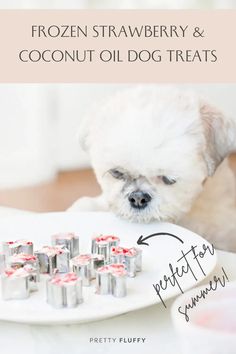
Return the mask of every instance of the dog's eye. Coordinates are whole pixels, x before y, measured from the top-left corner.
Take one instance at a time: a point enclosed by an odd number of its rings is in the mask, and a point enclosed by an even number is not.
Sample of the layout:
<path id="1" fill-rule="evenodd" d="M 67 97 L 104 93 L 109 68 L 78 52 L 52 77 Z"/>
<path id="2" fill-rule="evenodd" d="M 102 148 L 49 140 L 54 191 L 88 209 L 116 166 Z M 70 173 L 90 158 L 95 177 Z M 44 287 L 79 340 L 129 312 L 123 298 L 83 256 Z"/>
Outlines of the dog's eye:
<path id="1" fill-rule="evenodd" d="M 175 183 L 176 183 L 176 179 L 172 178 L 173 177 L 161 176 L 162 181 L 167 185 L 171 185 Z"/>
<path id="2" fill-rule="evenodd" d="M 109 170 L 109 172 L 114 178 L 119 179 L 124 179 L 124 173 L 116 169 L 113 169 Z"/>

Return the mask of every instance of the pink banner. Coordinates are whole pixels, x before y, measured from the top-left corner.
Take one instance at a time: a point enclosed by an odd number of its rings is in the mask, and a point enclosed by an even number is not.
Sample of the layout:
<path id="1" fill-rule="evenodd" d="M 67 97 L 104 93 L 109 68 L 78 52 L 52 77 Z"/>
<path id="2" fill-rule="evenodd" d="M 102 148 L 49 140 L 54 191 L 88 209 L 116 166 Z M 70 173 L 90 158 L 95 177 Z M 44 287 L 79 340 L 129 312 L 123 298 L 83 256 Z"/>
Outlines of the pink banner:
<path id="1" fill-rule="evenodd" d="M 21 10 L 0 10 L 0 83 L 71 83 L 75 82 L 100 83 L 198 83 L 236 83 L 236 72 L 235 68 L 236 58 L 235 36 L 236 30 L 236 10 L 202 11 L 194 10 Z"/>

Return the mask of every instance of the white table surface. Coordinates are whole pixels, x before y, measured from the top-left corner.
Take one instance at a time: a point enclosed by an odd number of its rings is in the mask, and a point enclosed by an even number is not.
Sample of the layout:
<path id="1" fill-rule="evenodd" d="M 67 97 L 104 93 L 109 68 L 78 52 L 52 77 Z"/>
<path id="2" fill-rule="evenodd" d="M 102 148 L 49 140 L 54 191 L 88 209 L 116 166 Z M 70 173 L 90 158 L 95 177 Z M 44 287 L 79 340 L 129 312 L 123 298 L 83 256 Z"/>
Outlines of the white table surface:
<path id="1" fill-rule="evenodd" d="M 156 305 L 137 311 L 106 320 L 90 323 L 77 325 L 57 326 L 43 326 L 12 323 L 0 321 L 0 354 L 6 354 L 20 353 L 29 354 L 67 354 L 82 354 L 99 353 L 126 354 L 131 353 L 140 354 L 145 352 L 149 354 L 171 354 L 176 353 L 181 354 L 178 343 L 178 339 L 172 326 L 170 314 L 170 308 L 173 300 L 168 300 L 166 309 L 160 304 Z M 218 251 L 218 268 L 223 265 L 231 281 L 236 279 L 236 254 L 220 251 Z M 117 343 L 120 337 L 125 338 L 139 337 L 146 338 L 144 344 Z M 10 209 L 0 208 L 0 216 L 18 213 L 21 211 Z M 98 338 L 102 341 L 106 339 L 107 343 L 94 344 L 90 342 L 90 338 Z M 117 338 L 115 343 L 109 342 L 109 338 Z M 213 274 L 218 274 L 216 269 Z"/>

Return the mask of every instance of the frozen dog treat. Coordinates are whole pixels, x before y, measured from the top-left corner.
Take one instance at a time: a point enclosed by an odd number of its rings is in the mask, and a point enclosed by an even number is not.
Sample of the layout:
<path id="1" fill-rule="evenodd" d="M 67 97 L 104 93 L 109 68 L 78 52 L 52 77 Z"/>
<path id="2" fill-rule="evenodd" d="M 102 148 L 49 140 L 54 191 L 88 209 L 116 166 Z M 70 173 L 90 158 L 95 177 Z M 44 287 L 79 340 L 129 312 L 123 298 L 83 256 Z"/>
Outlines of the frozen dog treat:
<path id="1" fill-rule="evenodd" d="M 106 295 L 111 293 L 111 274 L 110 267 L 108 266 L 104 266 L 100 268 L 99 268 L 96 273 L 96 293 L 102 295 Z"/>
<path id="2" fill-rule="evenodd" d="M 72 258 L 78 255 L 79 253 L 79 236 L 77 236 L 73 233 L 60 233 L 56 234 L 51 237 L 52 241 L 52 245 L 55 246 L 57 245 L 64 246 L 70 251 L 70 257 Z"/>
<path id="3" fill-rule="evenodd" d="M 52 306 L 58 308 L 66 307 L 71 308 L 75 307 L 79 304 L 83 302 L 82 289 L 82 279 L 77 277 L 75 273 L 71 272 L 66 274 L 57 274 L 53 277 L 47 281 L 47 302 Z"/>
<path id="4" fill-rule="evenodd" d="M 119 237 L 112 235 L 98 235 L 100 236 L 93 237 L 92 240 L 92 253 L 96 253 L 96 244 L 104 241 L 109 243 L 110 247 L 115 247 L 119 245 L 120 241 Z"/>
<path id="5" fill-rule="evenodd" d="M 140 249 L 136 248 L 113 247 L 111 250 L 111 262 L 116 263 L 122 263 L 124 264 L 127 271 L 128 276 L 130 277 L 134 277 L 136 276 L 136 272 L 141 271 L 142 267 L 142 252 Z"/>
<path id="6" fill-rule="evenodd" d="M 131 277 L 135 277 L 136 275 L 136 255 L 127 254 L 125 257 L 125 267 L 127 271 L 128 276 Z"/>
<path id="7" fill-rule="evenodd" d="M 110 248 L 113 247 L 115 247 L 119 245 L 120 241 L 119 237 L 112 235 L 104 235 L 100 237 L 100 239 L 105 241 L 109 243 Z"/>
<path id="8" fill-rule="evenodd" d="M 29 296 L 30 291 L 29 280 L 29 275 L 27 271 L 23 268 L 15 269 L 10 268 L 6 270 L 5 271 L 1 276 L 2 292 L 2 296 L 3 300 L 24 299 L 28 298 Z"/>
<path id="9" fill-rule="evenodd" d="M 45 246 L 40 249 L 41 250 L 35 251 L 35 256 L 38 258 L 40 273 L 44 273 L 53 274 L 54 270 L 57 269 L 59 273 L 65 273 L 69 272 L 70 268 L 69 266 L 70 254 L 69 250 L 67 249 L 63 246 Z"/>
<path id="10" fill-rule="evenodd" d="M 110 258 L 110 252 L 112 247 L 116 247 L 119 245 L 120 241 L 120 240 L 117 236 L 109 235 L 100 235 L 100 236 L 92 238 L 92 247 L 91 252 L 97 254 L 102 254 L 104 257 L 106 259 L 104 260 L 109 262 Z"/>
<path id="11" fill-rule="evenodd" d="M 142 250 L 138 248 L 134 247 L 130 249 L 132 253 L 133 252 L 136 252 L 136 270 L 137 272 L 141 272 L 142 270 Z"/>
<path id="12" fill-rule="evenodd" d="M 123 264 L 111 264 L 102 267 L 97 270 L 96 275 L 96 293 L 102 295 L 106 295 L 111 294 L 116 297 L 122 297 L 126 296 L 127 292 L 126 283 L 126 277 L 127 273 Z"/>
<path id="13" fill-rule="evenodd" d="M 96 254 L 102 255 L 104 258 L 105 263 L 109 263 L 110 259 L 110 246 L 108 242 L 106 241 L 100 241 L 97 243 L 96 241 Z"/>
<path id="14" fill-rule="evenodd" d="M 19 246 L 18 253 L 33 254 L 33 242 L 26 240 L 22 239 L 24 240 L 18 240 L 15 242 L 19 244 Z"/>
<path id="15" fill-rule="evenodd" d="M 30 291 L 34 291 L 38 290 L 38 284 L 40 281 L 39 267 L 35 268 L 34 266 L 30 264 L 26 264 L 24 267 L 24 270 L 28 273 L 29 277 L 29 289 Z"/>
<path id="16" fill-rule="evenodd" d="M 89 254 L 84 254 L 75 257 L 71 260 L 73 272 L 78 276 L 81 277 L 83 286 L 90 286 L 91 284 L 92 274 L 91 255 Z"/>
<path id="17" fill-rule="evenodd" d="M 19 244 L 13 241 L 7 241 L 2 243 L 2 250 L 5 256 L 8 257 L 13 255 L 14 254 L 18 253 L 19 245 Z"/>
<path id="18" fill-rule="evenodd" d="M 125 254 L 129 252 L 129 249 L 127 248 L 122 247 L 118 246 L 120 247 L 112 247 L 111 252 L 111 254 L 110 258 L 112 263 L 121 263 L 125 264 Z"/>
<path id="19" fill-rule="evenodd" d="M 82 278 L 83 285 L 86 286 L 90 286 L 91 284 L 91 280 L 96 278 L 96 270 L 102 266 L 104 265 L 104 257 L 103 255 L 95 254 L 81 254 L 81 255 L 74 257 L 71 261 L 73 270 L 76 274 Z"/>
<path id="20" fill-rule="evenodd" d="M 113 268 L 111 275 L 111 292 L 113 296 L 118 297 L 124 297 L 127 295 L 126 278 L 127 273 L 124 268 L 120 268 L 115 269 Z M 118 264 L 114 265 L 117 266 L 117 265 Z"/>
<path id="21" fill-rule="evenodd" d="M 19 253 L 18 254 L 14 254 L 14 255 L 9 257 L 7 261 L 8 266 L 15 269 L 18 268 L 25 266 L 27 264 L 29 264 L 35 267 L 36 268 L 38 268 L 38 262 L 37 257 L 31 254 Z"/>
<path id="22" fill-rule="evenodd" d="M 30 254 L 18 253 L 20 254 L 15 254 L 7 259 L 7 266 L 13 269 L 25 268 L 24 269 L 27 273 L 28 271 L 29 277 L 29 282 L 30 290 L 37 290 L 37 283 L 40 281 L 39 266 L 38 260 L 36 256 Z"/>
<path id="23" fill-rule="evenodd" d="M 33 254 L 33 243 L 30 241 L 22 239 L 23 240 L 11 241 L 7 241 L 2 243 L 3 252 L 7 258 L 8 257 L 11 256 L 15 254 L 20 253 Z"/>

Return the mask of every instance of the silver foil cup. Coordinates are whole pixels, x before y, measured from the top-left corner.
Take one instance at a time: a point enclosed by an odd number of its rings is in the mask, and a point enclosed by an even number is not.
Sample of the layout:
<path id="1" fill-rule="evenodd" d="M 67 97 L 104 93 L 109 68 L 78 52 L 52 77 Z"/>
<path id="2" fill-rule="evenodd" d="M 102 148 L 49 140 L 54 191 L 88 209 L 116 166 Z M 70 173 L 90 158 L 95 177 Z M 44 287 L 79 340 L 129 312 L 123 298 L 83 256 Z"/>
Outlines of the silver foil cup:
<path id="1" fill-rule="evenodd" d="M 104 266 L 104 257 L 103 255 L 93 254 L 91 256 L 91 278 L 94 279 L 96 278 L 96 273 L 97 269 L 103 266 Z"/>
<path id="2" fill-rule="evenodd" d="M 127 294 L 126 278 L 126 274 L 124 273 L 115 272 L 111 274 L 111 292 L 113 296 L 121 298 L 121 297 L 125 297 Z"/>
<path id="3" fill-rule="evenodd" d="M 29 285 L 30 291 L 34 291 L 38 289 L 38 284 L 40 280 L 39 267 L 38 259 L 30 259 L 30 257 L 27 260 L 27 256 L 33 257 L 33 255 L 17 254 L 8 258 L 8 266 L 15 270 L 21 268 L 22 268 L 28 273 L 29 277 Z"/>
<path id="4" fill-rule="evenodd" d="M 2 245 L 2 249 L 5 256 L 7 258 L 15 254 L 19 253 L 19 244 L 18 244 L 15 242 L 3 242 Z"/>
<path id="5" fill-rule="evenodd" d="M 29 281 L 29 277 L 27 274 L 17 277 L 13 276 L 15 275 L 9 276 L 5 274 L 4 273 L 1 277 L 2 299 L 5 300 L 25 299 L 29 297 L 30 292 Z"/>
<path id="6" fill-rule="evenodd" d="M 56 267 L 59 273 L 68 273 L 70 270 L 70 263 L 69 265 L 70 259 L 70 254 L 69 250 L 65 249 L 64 249 L 62 253 L 56 255 Z"/>
<path id="7" fill-rule="evenodd" d="M 43 250 L 35 251 L 34 255 L 38 258 L 39 266 L 40 273 L 47 274 L 53 274 L 53 273 L 56 268 L 59 273 L 66 273 L 70 271 L 70 267 L 69 263 L 70 259 L 70 251 L 62 247 L 61 252 L 62 253 L 54 252 L 48 253 L 42 249 Z"/>
<path id="8" fill-rule="evenodd" d="M 91 253 L 94 254 L 103 254 L 107 261 L 110 257 L 110 255 L 112 247 L 116 247 L 119 245 L 120 241 L 120 240 L 118 237 L 114 240 L 112 240 L 108 239 L 112 237 L 113 236 L 106 235 L 103 235 L 93 238 L 92 239 Z M 106 251 L 107 255 L 104 253 L 99 253 L 102 251 L 99 251 L 99 244 L 104 244 L 106 243 L 108 244 L 107 249 Z M 99 242 L 99 238 L 104 238 L 104 240 L 100 240 Z M 103 246 L 100 247 L 103 248 Z"/>
<path id="9" fill-rule="evenodd" d="M 82 280 L 80 277 L 73 286 L 67 283 L 64 287 L 64 306 L 68 307 L 70 308 L 75 307 L 83 302 L 82 287 Z"/>
<path id="10" fill-rule="evenodd" d="M 56 263 L 56 255 L 48 255 L 44 252 L 39 251 L 35 251 L 35 256 L 37 256 L 38 260 L 40 273 L 45 274 L 52 274 L 55 268 L 57 268 Z"/>
<path id="11" fill-rule="evenodd" d="M 91 278 L 92 280 L 91 271 L 91 262 L 89 261 L 82 263 L 72 263 L 72 269 L 75 274 L 82 279 L 82 285 L 85 286 L 90 286 L 91 284 Z"/>
<path id="12" fill-rule="evenodd" d="M 31 241 L 23 240 L 18 240 L 15 242 L 19 243 L 18 253 L 22 253 L 29 254 L 33 255 L 33 243 Z"/>
<path id="13" fill-rule="evenodd" d="M 127 275 L 130 277 L 135 277 L 136 275 L 136 255 L 131 256 L 125 255 L 125 268 L 127 272 Z"/>
<path id="14" fill-rule="evenodd" d="M 34 266 L 28 264 L 24 266 L 24 268 L 28 274 L 29 278 L 29 287 L 30 291 L 37 291 L 38 289 L 38 285 L 40 281 L 40 277 L 39 270 L 38 266 L 36 269 Z"/>
<path id="15" fill-rule="evenodd" d="M 58 245 L 63 246 L 69 250 L 70 254 L 70 258 L 72 258 L 78 255 L 79 253 L 79 237 L 72 233 L 66 233 L 64 234 L 58 234 L 54 235 L 51 237 L 52 241 L 52 245 L 54 246 Z"/>
<path id="16" fill-rule="evenodd" d="M 96 242 L 96 248 L 97 254 L 105 256 L 104 257 L 104 263 L 107 264 L 110 262 L 110 247 L 108 242 L 104 241 L 100 242 Z"/>
<path id="17" fill-rule="evenodd" d="M 47 297 L 47 303 L 54 307 L 59 308 L 65 307 L 64 306 L 64 295 L 63 286 L 59 286 L 61 285 L 51 283 L 51 279 L 48 279 L 46 283 Z"/>
<path id="18" fill-rule="evenodd" d="M 17 269 L 25 266 L 26 265 L 30 265 L 36 269 L 40 268 L 39 267 L 38 265 L 38 261 L 37 257 L 30 254 L 18 253 L 8 258 L 6 264 L 7 262 L 7 266 L 13 268 L 13 269 Z M 35 259 L 32 259 L 33 258 Z"/>
<path id="19" fill-rule="evenodd" d="M 93 254 L 97 254 L 97 245 L 96 238 L 92 238 L 91 245 L 91 253 Z"/>
<path id="20" fill-rule="evenodd" d="M 47 280 L 47 302 L 52 306 L 57 308 L 61 308 L 65 307 L 72 308 L 83 302 L 82 289 L 82 280 L 80 279 L 76 279 L 78 280 L 72 282 L 58 283 L 53 283 L 52 281 L 54 278 Z"/>
<path id="21" fill-rule="evenodd" d="M 82 279 L 80 278 L 78 278 L 76 286 L 77 295 L 77 299 L 78 303 L 79 304 L 83 303 L 83 296 Z"/>
<path id="22" fill-rule="evenodd" d="M 137 272 L 141 272 L 142 270 L 142 250 L 138 248 L 134 248 L 134 249 L 136 252 L 136 270 Z"/>
<path id="23" fill-rule="evenodd" d="M 0 254 L 0 273 L 1 275 L 4 271 L 6 266 L 6 263 L 5 254 L 1 253 Z"/>
<path id="24" fill-rule="evenodd" d="M 39 276 L 38 276 L 37 272 L 32 272 L 30 273 L 29 274 L 29 288 L 30 292 L 35 291 L 39 290 L 38 289 L 39 280 Z"/>
<path id="25" fill-rule="evenodd" d="M 96 271 L 96 294 L 103 295 L 107 295 L 111 293 L 111 274 L 110 270 L 108 266 L 106 268 L 106 266 L 101 268 Z"/>
<path id="26" fill-rule="evenodd" d="M 111 253 L 110 261 L 115 264 L 120 263 L 125 264 L 125 255 L 123 254 L 113 254 Z"/>
<path id="27" fill-rule="evenodd" d="M 120 239 L 116 239 L 118 240 L 108 241 L 109 242 L 110 250 L 112 249 L 110 248 L 117 247 L 118 247 L 120 243 Z"/>
<path id="28" fill-rule="evenodd" d="M 3 252 L 7 258 L 15 254 L 22 253 L 29 254 L 33 254 L 33 244 L 31 241 L 23 240 L 16 240 L 18 241 L 13 241 L 3 242 L 2 244 Z"/>

